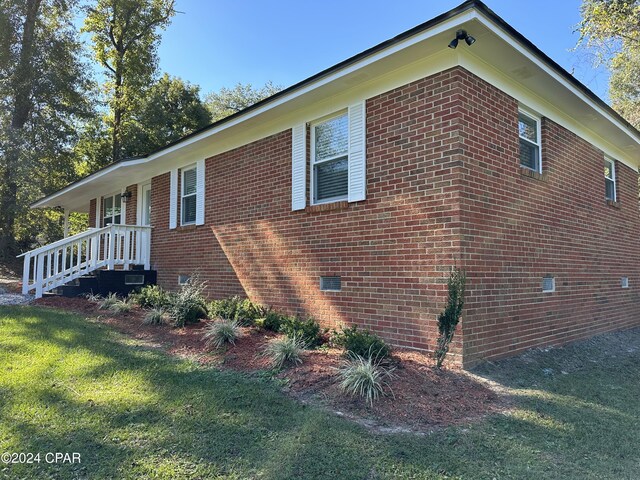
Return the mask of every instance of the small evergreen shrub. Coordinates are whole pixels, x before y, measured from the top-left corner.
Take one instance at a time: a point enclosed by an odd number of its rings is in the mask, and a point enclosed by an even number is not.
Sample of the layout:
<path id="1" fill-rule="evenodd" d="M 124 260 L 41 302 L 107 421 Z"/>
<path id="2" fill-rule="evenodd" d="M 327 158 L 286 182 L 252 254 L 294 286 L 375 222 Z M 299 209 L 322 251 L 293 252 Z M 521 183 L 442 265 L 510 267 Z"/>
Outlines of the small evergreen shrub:
<path id="1" fill-rule="evenodd" d="M 166 311 L 160 308 L 154 308 L 148 311 L 143 320 L 143 324 L 148 325 L 159 325 L 164 324 L 169 322 L 170 318 Z"/>
<path id="2" fill-rule="evenodd" d="M 323 341 L 319 324 L 314 320 L 310 318 L 306 320 L 302 320 L 296 317 L 283 317 L 280 327 L 280 331 L 290 338 L 298 338 L 304 342 L 307 348 L 314 348 L 322 344 Z"/>
<path id="3" fill-rule="evenodd" d="M 130 294 L 129 297 L 142 308 L 163 309 L 167 309 L 171 304 L 171 294 L 160 287 L 156 285 L 149 285 L 141 288 L 138 292 Z"/>
<path id="4" fill-rule="evenodd" d="M 103 310 L 110 310 L 112 306 L 120 300 L 116 294 L 114 293 L 110 293 L 101 301 L 98 307 L 98 309 Z"/>
<path id="5" fill-rule="evenodd" d="M 180 291 L 176 294 L 171 296 L 171 303 L 168 309 L 168 312 L 173 321 L 174 326 L 180 328 L 189 323 L 195 323 L 202 319 L 207 317 L 207 312 L 206 303 L 203 294 L 205 283 L 199 280 L 198 274 L 193 274 L 186 283 L 182 285 Z"/>
<path id="6" fill-rule="evenodd" d="M 368 330 L 360 330 L 355 325 L 351 327 L 343 327 L 340 332 L 334 330 L 331 341 L 334 345 L 343 348 L 347 354 L 354 354 L 365 358 L 369 358 L 373 357 L 381 359 L 389 357 L 391 351 L 389 346 L 385 343 L 383 339 Z"/>
<path id="7" fill-rule="evenodd" d="M 273 368 L 281 369 L 286 364 L 298 364 L 302 363 L 302 350 L 304 350 L 305 346 L 304 342 L 300 339 L 295 337 L 284 337 L 271 340 L 262 354 L 269 359 Z"/>
<path id="8" fill-rule="evenodd" d="M 237 321 L 239 324 L 247 326 L 255 324 L 255 320 L 264 316 L 264 308 L 258 305 L 253 303 L 248 299 L 244 299 L 238 296 L 212 301 L 209 305 L 209 314 L 213 317 Z"/>
<path id="9" fill-rule="evenodd" d="M 385 367 L 381 364 L 381 360 L 374 357 L 365 358 L 359 355 L 352 354 L 344 363 L 339 370 L 340 386 L 343 391 L 351 395 L 356 395 L 362 397 L 371 405 L 379 398 L 380 394 L 384 394 L 384 389 L 387 384 L 387 380 L 393 376 L 393 369 Z"/>
<path id="10" fill-rule="evenodd" d="M 284 320 L 283 316 L 274 311 L 268 311 L 266 315 L 262 319 L 261 325 L 264 329 L 276 332 L 279 332 L 282 324 Z"/>
<path id="11" fill-rule="evenodd" d="M 220 348 L 228 343 L 235 344 L 235 342 L 241 335 L 240 325 L 236 321 L 227 319 L 222 319 L 217 321 L 212 322 L 207 326 L 203 337 L 206 341 L 207 346 L 216 348 Z"/>
<path id="12" fill-rule="evenodd" d="M 441 368 L 453 338 L 456 327 L 462 314 L 464 304 L 464 300 L 466 280 L 466 275 L 464 271 L 454 267 L 447 282 L 448 288 L 448 295 L 447 304 L 444 311 L 438 317 L 438 322 L 439 336 L 435 353 L 436 367 Z"/>

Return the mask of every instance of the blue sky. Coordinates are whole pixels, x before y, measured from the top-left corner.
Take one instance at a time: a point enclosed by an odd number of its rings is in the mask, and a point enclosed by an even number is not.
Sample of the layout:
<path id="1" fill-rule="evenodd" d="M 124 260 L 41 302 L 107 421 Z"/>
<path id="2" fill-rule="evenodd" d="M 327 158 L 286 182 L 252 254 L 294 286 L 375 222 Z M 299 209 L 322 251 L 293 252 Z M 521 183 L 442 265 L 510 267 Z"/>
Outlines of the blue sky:
<path id="1" fill-rule="evenodd" d="M 177 0 L 177 10 L 181 11 L 164 33 L 159 53 L 161 70 L 201 86 L 203 94 L 242 82 L 259 86 L 270 80 L 277 84 L 289 86 L 368 48 L 432 18 L 460 4 L 463 0 L 370 0 L 366 1 L 332 0 L 313 2 L 286 0 Z M 605 72 L 593 70 L 588 53 L 571 51 L 579 37 L 574 31 L 580 19 L 579 10 L 580 0 L 544 0 L 530 1 L 508 0 L 486 0 L 487 5 L 543 51 L 606 100 L 607 77 Z"/>

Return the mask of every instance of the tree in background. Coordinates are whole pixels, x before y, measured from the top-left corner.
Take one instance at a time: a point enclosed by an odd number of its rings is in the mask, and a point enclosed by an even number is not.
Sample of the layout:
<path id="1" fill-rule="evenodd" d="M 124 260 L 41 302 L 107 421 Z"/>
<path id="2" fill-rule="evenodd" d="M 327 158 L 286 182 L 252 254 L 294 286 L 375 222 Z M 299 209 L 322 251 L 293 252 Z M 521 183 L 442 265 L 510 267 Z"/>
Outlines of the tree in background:
<path id="1" fill-rule="evenodd" d="M 72 23 L 76 2 L 72 0 L 0 0 L 0 258 L 9 259 L 16 254 L 22 240 L 26 242 L 31 239 L 20 236 L 24 229 L 16 225 L 29 221 L 28 205 L 43 194 L 53 192 L 75 178 L 69 146 L 73 143 L 77 121 L 89 114 L 90 106 L 86 93 L 91 85 L 82 61 L 81 46 Z M 40 231 L 46 230 L 45 225 L 40 224 Z M 41 221 L 48 221 L 43 214 Z"/>
<path id="2" fill-rule="evenodd" d="M 242 110 L 282 90 L 281 86 L 275 85 L 270 81 L 260 88 L 253 88 L 251 84 L 246 84 L 238 83 L 232 88 L 223 87 L 219 92 L 214 92 L 207 95 L 205 99 L 205 104 L 211 114 L 213 121 L 217 121 Z"/>
<path id="3" fill-rule="evenodd" d="M 160 79 L 149 88 L 136 111 L 132 113 L 131 131 L 127 135 L 127 149 L 131 155 L 142 155 L 158 149 L 210 124 L 211 120 L 211 115 L 201 100 L 199 94 L 199 87 L 165 73 Z"/>
<path id="4" fill-rule="evenodd" d="M 595 51 L 598 62 L 606 65 L 610 69 L 609 92 L 612 106 L 632 124 L 640 129 L 640 0 L 583 0 L 581 11 L 582 18 L 579 28 L 580 36 L 580 44 L 585 45 Z"/>
<path id="5" fill-rule="evenodd" d="M 108 122 L 111 140 L 111 157 L 104 160 L 117 161 L 131 154 L 125 150 L 125 132 L 129 130 L 133 112 L 139 107 L 146 89 L 153 81 L 158 65 L 157 49 L 160 41 L 159 31 L 167 27 L 175 13 L 174 0 L 97 0 L 95 6 L 88 8 L 83 30 L 91 34 L 92 46 L 96 60 L 104 67 L 107 79 L 104 88 L 109 108 Z"/>

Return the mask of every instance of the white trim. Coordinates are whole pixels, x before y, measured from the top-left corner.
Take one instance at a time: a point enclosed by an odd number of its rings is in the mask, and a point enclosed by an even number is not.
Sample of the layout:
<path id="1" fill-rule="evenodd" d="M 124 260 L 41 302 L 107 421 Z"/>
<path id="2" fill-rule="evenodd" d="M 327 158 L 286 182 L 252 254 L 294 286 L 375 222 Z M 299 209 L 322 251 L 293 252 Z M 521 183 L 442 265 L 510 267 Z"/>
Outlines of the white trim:
<path id="1" fill-rule="evenodd" d="M 521 167 L 529 169 L 541 174 L 543 170 L 542 146 L 541 131 L 542 122 L 540 116 L 534 113 L 530 110 L 522 106 L 519 106 L 518 111 L 518 116 L 522 115 L 535 122 L 536 126 L 536 143 L 532 142 L 528 139 L 519 135 L 519 140 L 523 140 L 530 144 L 536 146 L 538 150 L 538 162 L 537 169 L 533 169 L 525 165 L 520 164 Z"/>
<path id="2" fill-rule="evenodd" d="M 195 225 L 204 225 L 205 221 L 205 160 L 203 158 L 197 162 L 196 171 L 196 216 Z"/>
<path id="3" fill-rule="evenodd" d="M 366 200 L 366 101 L 362 101 L 349 106 L 348 111 L 348 129 L 349 133 L 348 152 L 348 202 L 354 202 Z"/>
<path id="4" fill-rule="evenodd" d="M 95 228 L 101 228 L 102 220 L 101 214 L 102 204 L 102 197 L 100 196 L 96 198 L 95 220 Z"/>
<path id="5" fill-rule="evenodd" d="M 349 131 L 349 110 L 342 110 L 340 111 L 316 120 L 310 123 L 310 189 L 310 205 L 317 205 L 338 202 L 348 200 L 348 190 L 346 195 L 338 197 L 333 197 L 317 201 L 315 189 L 315 166 L 324 163 L 338 159 L 347 158 L 347 166 L 349 163 L 349 143 L 347 139 L 347 150 L 345 154 L 337 155 L 332 157 L 326 158 L 316 163 L 315 152 L 315 128 L 320 125 L 341 117 L 346 116 L 347 120 L 347 138 Z"/>
<path id="6" fill-rule="evenodd" d="M 101 203 L 101 211 L 102 215 L 100 218 L 100 224 L 97 228 L 107 227 L 108 223 L 104 221 L 106 217 L 104 216 L 105 210 L 102 206 L 107 198 L 112 198 L 113 202 L 112 208 L 115 209 L 115 199 L 120 197 L 120 222 L 115 222 L 116 215 L 114 214 L 111 215 L 111 220 L 110 224 L 124 224 L 123 219 L 123 210 L 126 209 L 126 204 L 122 200 L 121 193 L 120 193 L 116 192 L 106 195 L 102 196 L 100 201 Z M 123 209 L 123 204 L 125 206 Z"/>
<path id="7" fill-rule="evenodd" d="M 65 208 L 64 210 L 63 219 L 63 238 L 67 238 L 69 235 L 69 210 Z"/>
<path id="8" fill-rule="evenodd" d="M 126 214 L 128 199 L 125 202 L 123 195 L 125 195 L 127 191 L 126 187 L 122 187 L 124 188 L 121 188 L 120 200 L 121 204 L 121 224 L 126 225 L 127 223 Z"/>
<path id="9" fill-rule="evenodd" d="M 178 205 L 177 207 L 178 200 L 177 196 L 178 186 L 178 169 L 172 169 L 170 173 L 170 184 L 169 207 L 169 229 L 175 229 L 177 226 L 177 213 Z"/>
<path id="10" fill-rule="evenodd" d="M 291 187 L 292 197 L 292 211 L 304 210 L 306 206 L 307 179 L 306 172 L 306 166 L 307 162 L 306 155 L 306 125 L 305 123 L 292 127 L 292 183 Z"/>
<path id="11" fill-rule="evenodd" d="M 179 211 L 180 215 L 180 225 L 191 225 L 196 224 L 198 212 L 197 213 L 198 193 L 198 171 L 197 164 L 191 164 L 191 165 L 184 167 L 180 169 L 180 197 L 179 201 L 180 205 Z M 193 221 L 187 222 L 182 221 L 184 217 L 183 206 L 183 200 L 188 197 L 192 197 L 193 195 L 196 199 L 196 217 Z M 192 171 L 190 170 L 194 170 L 196 175 L 196 190 L 194 193 L 186 195 L 184 194 L 185 190 L 185 172 Z"/>
<path id="12" fill-rule="evenodd" d="M 611 166 L 611 174 L 612 174 L 611 178 L 605 176 L 605 179 L 613 182 L 613 199 L 609 199 L 606 195 L 606 181 L 605 184 L 605 199 L 615 202 L 617 201 L 617 178 L 615 160 L 607 155 L 604 155 L 604 162 L 609 162 Z"/>

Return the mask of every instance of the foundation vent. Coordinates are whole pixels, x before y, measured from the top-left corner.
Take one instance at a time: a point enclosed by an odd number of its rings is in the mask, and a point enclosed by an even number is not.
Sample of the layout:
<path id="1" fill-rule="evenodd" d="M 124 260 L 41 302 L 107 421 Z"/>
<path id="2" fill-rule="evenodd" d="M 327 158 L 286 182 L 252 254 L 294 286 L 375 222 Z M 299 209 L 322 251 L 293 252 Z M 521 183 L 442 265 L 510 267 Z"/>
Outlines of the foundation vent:
<path id="1" fill-rule="evenodd" d="M 544 276 L 542 282 L 542 291 L 545 293 L 550 293 L 555 291 L 555 278 L 551 276 Z"/>
<path id="2" fill-rule="evenodd" d="M 341 276 L 320 276 L 320 291 L 341 291 Z"/>

